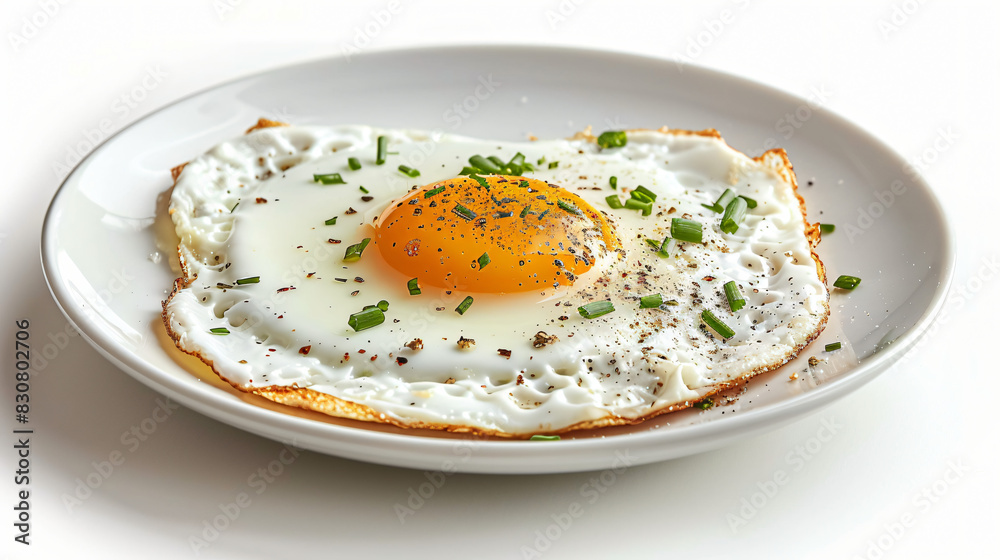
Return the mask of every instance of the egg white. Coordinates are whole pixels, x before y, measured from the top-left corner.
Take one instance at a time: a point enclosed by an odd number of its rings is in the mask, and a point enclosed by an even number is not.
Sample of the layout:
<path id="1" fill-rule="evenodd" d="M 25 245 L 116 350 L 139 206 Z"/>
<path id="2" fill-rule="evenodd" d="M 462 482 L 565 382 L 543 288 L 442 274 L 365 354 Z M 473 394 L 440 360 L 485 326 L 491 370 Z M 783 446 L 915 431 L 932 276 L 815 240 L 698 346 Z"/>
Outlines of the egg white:
<path id="1" fill-rule="evenodd" d="M 734 150 L 716 136 L 655 131 L 631 131 L 626 147 L 602 150 L 590 138 L 522 143 L 478 140 L 451 135 L 356 126 L 318 127 L 268 127 L 225 142 L 185 165 L 173 189 L 170 208 L 185 274 L 164 306 L 164 321 L 180 349 L 199 356 L 232 385 L 283 402 L 338 415 L 398 424 L 502 435 L 524 435 L 625 423 L 687 406 L 741 378 L 782 365 L 821 331 L 829 312 L 827 289 L 785 161 L 776 155 L 756 161 Z M 610 253 L 572 285 L 504 295 L 476 294 L 473 306 L 462 316 L 454 310 L 467 294 L 426 288 L 420 296 L 409 296 L 405 278 L 382 260 L 373 246 L 356 262 L 342 262 L 346 246 L 359 241 L 384 208 L 412 188 L 456 176 L 472 154 L 495 155 L 506 161 L 519 151 L 531 162 L 546 159 L 530 176 L 566 187 L 606 214 L 624 245 L 624 254 Z M 704 223 L 704 244 L 684 243 L 677 257 L 659 258 L 643 240 L 668 235 L 671 218 L 683 216 Z M 719 230 L 719 215 L 706 208 L 728 187 L 758 201 L 734 235 Z M 609 207 L 604 197 L 643 185 L 658 195 L 652 216 Z M 390 302 L 384 325 L 354 333 L 347 316 L 381 300 Z M 577 306 L 610 298 L 617 311 L 597 319 L 584 319 Z M 708 308 L 737 333 L 726 341 L 705 327 L 700 317 Z M 721 286 L 731 279 L 738 283 L 748 306 L 731 314 Z M 678 305 L 640 310 L 637 298 L 655 292 Z M 392 153 L 385 165 L 375 165 L 375 140 L 388 135 Z M 312 180 L 317 173 L 340 173 L 347 184 L 321 185 Z M 540 330 L 559 339 L 538 349 L 532 342 Z M 398 172 L 400 163 L 421 171 L 417 179 Z M 260 276 L 259 283 L 236 285 L 236 279 Z M 348 157 L 360 158 L 362 169 L 350 170 Z M 475 339 L 474 348 L 460 348 L 459 338 Z M 609 187 L 609 177 L 617 176 L 618 192 Z M 227 328 L 229 335 L 212 334 L 212 329 Z M 421 350 L 406 346 L 421 338 Z M 336 215 L 336 225 L 323 224 Z"/>

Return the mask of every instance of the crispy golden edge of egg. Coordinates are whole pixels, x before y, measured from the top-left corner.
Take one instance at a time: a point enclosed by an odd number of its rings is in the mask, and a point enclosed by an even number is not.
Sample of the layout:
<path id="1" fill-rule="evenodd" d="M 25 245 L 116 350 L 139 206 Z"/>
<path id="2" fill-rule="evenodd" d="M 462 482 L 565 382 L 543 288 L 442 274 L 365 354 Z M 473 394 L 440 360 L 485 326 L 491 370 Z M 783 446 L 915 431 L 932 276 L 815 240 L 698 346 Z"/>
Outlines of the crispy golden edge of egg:
<path id="1" fill-rule="evenodd" d="M 277 403 L 347 419 L 387 424 L 406 429 L 425 429 L 508 439 L 527 439 L 536 434 L 558 434 L 616 426 L 637 425 L 659 415 L 687 409 L 699 401 L 740 385 L 755 376 L 776 369 L 794 358 L 824 330 L 830 313 L 829 294 L 823 303 L 825 312 L 817 328 L 782 359 L 770 364 L 755 368 L 734 379 L 699 388 L 699 398 L 679 403 L 633 418 L 610 415 L 569 425 L 560 429 L 516 434 L 464 425 L 422 422 L 395 418 L 379 412 L 367 406 L 304 387 L 274 385 L 261 387 L 241 385 L 226 378 L 209 358 L 196 351 L 188 351 L 181 348 L 180 335 L 171 328 L 167 312 L 168 303 L 180 290 L 187 288 L 196 277 L 192 276 L 178 246 L 182 277 L 175 280 L 173 290 L 162 303 L 163 310 L 161 317 L 168 334 L 180 351 L 198 358 L 213 370 L 218 377 L 240 391 L 262 397 Z M 791 186 L 798 200 L 807 238 L 820 280 L 825 284 L 827 280 L 825 267 L 815 250 L 821 240 L 819 223 L 809 223 L 807 219 L 806 204 L 799 191 L 794 169 L 784 150 L 776 147 L 751 160 L 772 170 Z M 654 130 L 666 134 L 703 136 L 725 141 L 716 129 L 694 131 L 664 127 L 657 129 L 630 129 L 626 131 L 643 131 Z M 247 134 L 263 128 L 290 126 L 286 123 L 260 118 L 257 123 L 246 130 Z M 596 142 L 597 138 L 589 126 L 568 139 Z M 175 185 L 187 162 L 171 168 L 171 176 Z"/>

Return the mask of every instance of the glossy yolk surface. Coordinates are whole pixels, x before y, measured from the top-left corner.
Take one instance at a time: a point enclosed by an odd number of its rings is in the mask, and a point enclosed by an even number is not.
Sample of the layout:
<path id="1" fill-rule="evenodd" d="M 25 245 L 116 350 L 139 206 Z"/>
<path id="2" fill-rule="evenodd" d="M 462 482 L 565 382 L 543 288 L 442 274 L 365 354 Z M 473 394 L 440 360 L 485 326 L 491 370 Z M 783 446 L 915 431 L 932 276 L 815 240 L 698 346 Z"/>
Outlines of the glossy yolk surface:
<path id="1" fill-rule="evenodd" d="M 620 242 L 603 215 L 578 196 L 556 185 L 525 177 L 492 175 L 479 177 L 459 177 L 431 184 L 412 191 L 386 208 L 376 223 L 375 243 L 386 262 L 407 277 L 418 278 L 420 285 L 475 292 L 496 293 L 519 292 L 572 284 L 576 277 L 590 269 L 602 253 L 620 248 Z"/>

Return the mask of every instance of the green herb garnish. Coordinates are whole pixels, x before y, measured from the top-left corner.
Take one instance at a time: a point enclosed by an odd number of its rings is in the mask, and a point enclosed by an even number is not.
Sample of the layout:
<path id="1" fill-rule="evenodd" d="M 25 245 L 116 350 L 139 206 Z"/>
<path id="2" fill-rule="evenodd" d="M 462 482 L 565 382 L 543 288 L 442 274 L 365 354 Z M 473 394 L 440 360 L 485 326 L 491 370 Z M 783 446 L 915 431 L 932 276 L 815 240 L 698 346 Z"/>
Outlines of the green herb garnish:
<path id="1" fill-rule="evenodd" d="M 376 306 L 370 306 L 362 311 L 349 316 L 348 325 L 356 332 L 358 332 L 382 324 L 385 320 L 384 312 Z"/>
<path id="2" fill-rule="evenodd" d="M 598 136 L 597 143 L 601 148 L 624 147 L 627 143 L 627 134 L 623 131 L 606 131 Z"/>
<path id="3" fill-rule="evenodd" d="M 398 170 L 403 174 L 413 178 L 420 176 L 420 172 L 417 170 L 409 167 L 405 165 L 399 165 Z"/>
<path id="4" fill-rule="evenodd" d="M 593 319 L 610 313 L 615 310 L 613 303 L 609 301 L 598 301 L 589 303 L 582 306 L 578 307 L 578 311 L 585 319 Z"/>
<path id="5" fill-rule="evenodd" d="M 711 210 L 716 213 L 723 213 L 728 204 L 736 197 L 735 192 L 728 187 L 719 197 L 715 203 L 711 205 L 706 204 L 702 204 L 702 206 Z"/>
<path id="6" fill-rule="evenodd" d="M 445 190 L 445 186 L 441 186 L 428 191 L 426 191 L 423 195 L 425 199 L 428 198 L 432 197 L 444 191 Z"/>
<path id="7" fill-rule="evenodd" d="M 644 296 L 640 298 L 640 308 L 656 308 L 660 307 L 663 303 L 662 294 L 652 294 L 654 295 Z"/>
<path id="8" fill-rule="evenodd" d="M 730 327 L 714 316 L 708 309 L 703 311 L 701 316 L 703 321 L 713 330 L 717 333 L 724 339 L 728 339 L 735 335 L 735 332 Z"/>
<path id="9" fill-rule="evenodd" d="M 364 238 L 361 242 L 351 245 L 346 248 L 345 255 L 343 259 L 346 262 L 351 262 L 359 260 L 361 257 L 363 252 L 372 239 L 369 238 Z"/>
<path id="10" fill-rule="evenodd" d="M 846 290 L 852 290 L 856 288 L 862 280 L 857 277 L 846 275 L 840 275 L 834 283 L 835 287 Z"/>
<path id="11" fill-rule="evenodd" d="M 466 311 L 470 308 L 474 300 L 471 296 L 466 296 L 460 304 L 456 307 L 455 311 L 459 313 L 460 315 L 464 315 Z"/>
<path id="12" fill-rule="evenodd" d="M 697 243 L 701 243 L 703 238 L 702 231 L 702 224 L 699 222 L 682 218 L 672 218 L 671 225 L 671 237 L 680 241 L 684 241 Z"/>
<path id="13" fill-rule="evenodd" d="M 744 307 L 746 303 L 735 281 L 729 281 L 724 286 L 725 294 L 731 310 L 733 312 L 738 311 Z"/>
<path id="14" fill-rule="evenodd" d="M 624 208 L 630 209 L 641 210 L 643 216 L 649 216 L 652 212 L 652 201 L 643 201 L 637 198 L 628 198 L 624 204 Z"/>
<path id="15" fill-rule="evenodd" d="M 475 168 L 481 172 L 488 174 L 501 174 L 501 168 L 497 166 L 494 162 L 480 155 L 475 155 L 469 158 L 469 162 L 473 168 Z"/>
<path id="16" fill-rule="evenodd" d="M 655 202 L 657 195 L 645 187 L 639 184 L 632 192 L 631 190 L 630 196 L 633 198 L 637 198 L 643 201 Z"/>
<path id="17" fill-rule="evenodd" d="M 721 222 L 720 228 L 723 232 L 734 234 L 737 230 L 745 217 L 748 206 L 746 201 L 740 197 L 736 197 L 727 205 Z"/>
<path id="18" fill-rule="evenodd" d="M 563 200 L 558 200 L 557 205 L 562 209 L 572 214 L 577 215 L 582 215 L 583 213 L 574 205 L 570 203 Z"/>
<path id="19" fill-rule="evenodd" d="M 325 185 L 336 184 L 346 184 L 339 173 L 333 173 L 329 174 L 313 174 L 314 181 Z"/>
<path id="20" fill-rule="evenodd" d="M 466 220 L 471 220 L 476 218 L 477 214 L 459 203 L 457 202 L 455 206 L 452 211 L 461 217 Z"/>
<path id="21" fill-rule="evenodd" d="M 376 165 L 383 165 L 386 161 L 387 149 L 388 141 L 388 137 L 384 136 L 379 136 L 377 139 L 377 146 Z"/>
<path id="22" fill-rule="evenodd" d="M 490 191 L 490 186 L 486 179 L 482 177 L 477 174 L 470 174 L 469 177 L 474 180 L 483 188 L 487 191 Z"/>
<path id="23" fill-rule="evenodd" d="M 407 286 L 410 296 L 416 295 L 420 295 L 422 293 L 418 282 L 418 278 L 412 278 L 407 282 Z"/>

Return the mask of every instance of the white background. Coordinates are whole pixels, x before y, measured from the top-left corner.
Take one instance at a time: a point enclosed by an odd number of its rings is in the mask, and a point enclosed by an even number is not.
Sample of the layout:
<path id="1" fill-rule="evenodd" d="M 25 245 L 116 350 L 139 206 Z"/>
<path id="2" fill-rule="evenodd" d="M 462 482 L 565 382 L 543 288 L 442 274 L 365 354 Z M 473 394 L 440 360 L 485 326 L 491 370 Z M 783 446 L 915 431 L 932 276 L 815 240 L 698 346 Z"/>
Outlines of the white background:
<path id="1" fill-rule="evenodd" d="M 314 3 L 208 0 L 199 2 L 4 2 L 0 13 L 3 129 L 0 230 L 3 366 L 1 426 L 17 427 L 13 421 L 13 322 L 28 317 L 38 343 L 59 340 L 66 323 L 45 288 L 38 259 L 39 232 L 46 207 L 64 174 L 53 167 L 104 118 L 117 130 L 166 103 L 229 79 L 298 61 L 341 54 L 349 44 L 363 51 L 421 45 L 500 43 L 575 45 L 678 58 L 757 80 L 803 96 L 819 84 L 834 92 L 826 106 L 854 121 L 921 165 L 953 222 L 960 252 L 948 321 L 914 357 L 843 400 L 794 424 L 717 451 L 624 471 L 592 503 L 581 489 L 600 473 L 517 477 L 453 475 L 403 524 L 393 509 L 427 478 L 423 472 L 363 464 L 304 451 L 257 495 L 247 478 L 280 458 L 283 447 L 181 408 L 133 451 L 122 444 L 122 434 L 154 413 L 158 396 L 105 361 L 79 337 L 70 338 L 32 385 L 31 546 L 14 544 L 14 438 L 0 438 L 0 555 L 4 558 L 185 558 L 195 556 L 190 542 L 224 506 L 249 489 L 253 502 L 199 553 L 205 558 L 370 557 L 520 558 L 533 546 L 546 558 L 626 557 L 901 558 L 982 557 L 1000 525 L 1000 460 L 994 399 L 1000 392 L 1000 377 L 991 355 L 998 331 L 996 219 L 985 214 L 1000 203 L 996 175 L 1000 54 L 996 2 L 868 1 L 807 3 L 783 0 L 686 2 L 408 2 L 383 25 L 377 23 L 388 2 Z M 63 500 L 117 450 L 125 459 L 84 501 L 69 508 Z M 553 542 L 537 536 L 576 501 L 585 509 Z M 151 70 L 164 75 L 132 108 L 121 103 Z M 814 445 L 824 423 L 839 426 L 830 441 Z M 772 496 L 763 495 L 779 470 L 789 478 Z M 75 399 L 82 386 L 103 388 L 98 399 Z M 791 462 L 787 455 L 811 444 L 808 461 Z"/>

